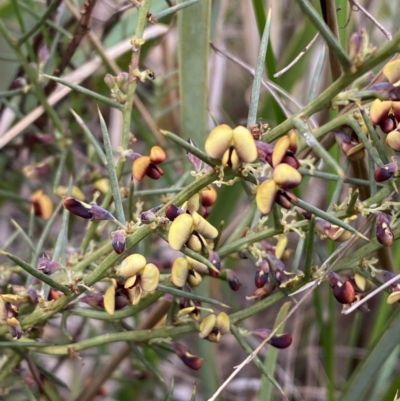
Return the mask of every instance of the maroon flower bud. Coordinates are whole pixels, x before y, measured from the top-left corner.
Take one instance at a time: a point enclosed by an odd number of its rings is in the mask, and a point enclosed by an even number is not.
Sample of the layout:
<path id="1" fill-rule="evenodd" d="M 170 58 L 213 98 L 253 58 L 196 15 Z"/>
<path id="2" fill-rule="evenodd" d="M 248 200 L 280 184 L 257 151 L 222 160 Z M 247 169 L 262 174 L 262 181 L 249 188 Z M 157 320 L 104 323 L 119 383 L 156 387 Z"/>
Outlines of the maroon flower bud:
<path id="1" fill-rule="evenodd" d="M 118 230 L 114 232 L 112 238 L 112 246 L 114 250 L 117 254 L 121 254 L 124 252 L 125 248 L 126 240 L 125 236 L 125 232 L 121 230 Z"/>
<path id="2" fill-rule="evenodd" d="M 281 334 L 273 336 L 268 341 L 268 343 L 276 348 L 282 349 L 286 348 L 290 346 L 292 342 L 292 335 L 289 333 L 284 333 L 286 334 Z M 259 328 L 261 329 L 256 329 L 251 332 L 253 335 L 263 340 L 267 339 L 270 335 L 272 331 L 272 330 L 265 328 Z"/>
<path id="3" fill-rule="evenodd" d="M 227 269 L 225 269 L 228 281 L 228 283 L 230 287 L 233 291 L 238 291 L 242 284 L 239 279 L 237 275 L 233 270 Z"/>
<path id="4" fill-rule="evenodd" d="M 382 182 L 387 180 L 391 178 L 397 170 L 397 163 L 393 162 L 391 162 L 379 168 L 375 171 L 374 176 L 375 181 L 380 182 Z"/>
<path id="5" fill-rule="evenodd" d="M 80 217 L 91 220 L 115 220 L 114 216 L 109 212 L 101 207 L 93 203 L 89 205 L 72 197 L 66 197 L 63 202 L 64 207 L 72 213 Z"/>
<path id="6" fill-rule="evenodd" d="M 260 269 L 260 270 L 257 271 L 255 275 L 255 286 L 258 288 L 262 288 L 269 280 L 269 273 L 264 271 Z"/>
<path id="7" fill-rule="evenodd" d="M 397 126 L 396 121 L 394 116 L 390 114 L 389 116 L 382 121 L 379 125 L 383 133 L 387 134 L 391 132 L 396 129 Z"/>
<path id="8" fill-rule="evenodd" d="M 274 336 L 268 341 L 268 343 L 276 348 L 280 349 L 284 349 L 290 346 L 292 342 L 292 335 L 289 333 L 285 333 L 287 334 L 282 334 Z"/>
<path id="9" fill-rule="evenodd" d="M 384 213 L 382 212 L 378 212 L 376 218 L 376 235 L 378 242 L 387 247 L 390 247 L 393 243 L 394 239 L 394 235 L 392 230 L 390 226 L 390 217 Z"/>
<path id="10" fill-rule="evenodd" d="M 328 273 L 328 277 L 329 283 L 332 288 L 336 285 L 341 282 L 340 277 L 335 273 L 331 271 L 331 272 Z"/>
<path id="11" fill-rule="evenodd" d="M 280 189 L 277 193 L 275 201 L 278 204 L 282 207 L 286 209 L 290 210 L 293 206 L 291 202 L 292 200 L 297 201 L 297 197 L 291 193 L 282 189 Z"/>
<path id="12" fill-rule="evenodd" d="M 300 166 L 300 163 L 293 153 L 291 151 L 287 151 L 282 161 L 282 163 L 285 163 L 289 165 L 297 170 Z"/>
<path id="13" fill-rule="evenodd" d="M 339 282 L 335 285 L 332 287 L 333 291 L 333 294 L 337 301 L 342 304 L 350 304 L 354 302 L 355 298 L 355 291 L 350 281 L 346 281 L 342 283 Z"/>
<path id="14" fill-rule="evenodd" d="M 156 165 L 152 163 L 151 163 L 146 171 L 146 175 L 149 177 L 153 179 L 158 179 L 164 174 L 162 169 Z"/>
<path id="15" fill-rule="evenodd" d="M 127 306 L 130 302 L 129 297 L 122 291 L 117 290 L 115 296 L 115 309 L 118 310 L 123 308 Z"/>
<path id="16" fill-rule="evenodd" d="M 172 204 L 170 205 L 168 205 L 165 212 L 166 217 L 171 221 L 173 221 L 180 215 L 185 213 L 182 209 Z"/>
<path id="17" fill-rule="evenodd" d="M 174 346 L 175 351 L 177 355 L 182 361 L 185 365 L 194 370 L 198 370 L 200 369 L 202 365 L 203 359 L 189 353 L 184 345 L 180 343 L 175 343 Z"/>

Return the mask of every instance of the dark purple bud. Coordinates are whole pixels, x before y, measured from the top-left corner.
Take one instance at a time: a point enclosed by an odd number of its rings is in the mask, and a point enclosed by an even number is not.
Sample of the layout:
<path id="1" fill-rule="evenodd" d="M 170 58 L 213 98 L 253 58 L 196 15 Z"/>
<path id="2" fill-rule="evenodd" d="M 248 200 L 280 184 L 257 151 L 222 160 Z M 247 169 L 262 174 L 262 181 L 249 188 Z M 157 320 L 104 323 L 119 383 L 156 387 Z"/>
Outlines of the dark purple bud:
<path id="1" fill-rule="evenodd" d="M 380 182 L 386 181 L 387 180 L 391 178 L 397 170 L 397 163 L 393 162 L 391 162 L 379 168 L 375 171 L 374 176 L 375 181 Z"/>
<path id="2" fill-rule="evenodd" d="M 64 199 L 63 203 L 64 207 L 72 213 L 80 217 L 87 219 L 92 219 L 93 214 L 92 214 L 91 210 L 91 206 L 72 197 L 68 197 Z"/>
<path id="3" fill-rule="evenodd" d="M 174 343 L 174 348 L 177 355 L 182 361 L 185 365 L 194 370 L 198 370 L 200 369 L 202 365 L 203 359 L 189 353 L 184 345 L 180 343 Z"/>
<path id="4" fill-rule="evenodd" d="M 282 158 L 282 163 L 285 163 L 296 169 L 297 169 L 300 167 L 300 163 L 293 153 L 291 151 L 287 151 L 283 159 Z"/>
<path id="5" fill-rule="evenodd" d="M 290 346 L 292 342 L 292 335 L 289 333 L 285 333 L 287 334 L 282 334 L 273 336 L 268 342 L 268 343 L 276 348 L 280 349 L 284 349 Z"/>
<path id="6" fill-rule="evenodd" d="M 173 221 L 180 215 L 185 213 L 184 210 L 172 204 L 171 204 L 167 206 L 165 213 L 166 217 L 171 221 Z"/>
<path id="7" fill-rule="evenodd" d="M 258 270 L 255 275 L 255 286 L 258 288 L 262 288 L 269 280 L 269 273 L 262 270 Z"/>
<path id="8" fill-rule="evenodd" d="M 142 224 L 149 224 L 153 223 L 156 219 L 156 214 L 149 210 L 142 213 L 141 212 L 140 219 Z"/>
<path id="9" fill-rule="evenodd" d="M 391 272 L 386 270 L 381 270 L 382 274 L 385 281 L 386 282 L 394 278 L 395 276 L 396 275 Z M 400 287 L 400 279 L 398 280 L 397 280 L 393 283 L 392 283 L 390 287 L 395 290 L 398 290 Z"/>
<path id="10" fill-rule="evenodd" d="M 225 269 L 228 281 L 228 283 L 230 287 L 233 291 L 238 291 L 242 284 L 239 279 L 237 275 L 233 270 L 227 269 Z"/>
<path id="11" fill-rule="evenodd" d="M 39 302 L 39 295 L 37 291 L 33 288 L 29 288 L 27 291 L 27 295 L 29 296 L 31 303 L 36 304 Z"/>
<path id="12" fill-rule="evenodd" d="M 383 133 L 387 134 L 391 132 L 397 128 L 396 120 L 394 116 L 392 115 L 390 115 L 380 123 L 379 126 L 381 129 Z"/>
<path id="13" fill-rule="evenodd" d="M 378 242 L 387 247 L 390 247 L 393 243 L 394 239 L 394 235 L 392 230 L 390 226 L 390 217 L 384 213 L 382 212 L 378 212 L 376 218 L 376 235 Z"/>
<path id="14" fill-rule="evenodd" d="M 125 232 L 121 230 L 118 230 L 114 232 L 112 239 L 112 246 L 114 250 L 117 254 L 121 254 L 123 253 L 125 249 L 125 245 L 126 241 Z"/>
<path id="15" fill-rule="evenodd" d="M 187 157 L 190 162 L 192 163 L 195 168 L 195 169 L 198 173 L 202 168 L 202 166 L 203 162 L 196 156 L 189 152 L 186 152 Z M 198 148 L 197 147 L 190 137 L 187 141 L 190 145 L 196 148 Z"/>
<path id="16" fill-rule="evenodd" d="M 297 201 L 297 197 L 291 193 L 282 189 L 280 189 L 277 193 L 275 201 L 278 204 L 282 207 L 289 210 L 293 207 L 291 200 Z"/>
<path id="17" fill-rule="evenodd" d="M 40 257 L 38 261 L 38 270 L 41 270 L 44 274 L 49 275 L 53 273 L 53 272 L 61 267 L 61 265 L 59 262 L 53 261 L 50 258 L 45 252 L 43 252 Z"/>
<path id="18" fill-rule="evenodd" d="M 328 278 L 330 286 L 333 287 L 339 283 L 341 283 L 340 277 L 335 273 L 331 271 L 331 272 L 328 273 Z"/>
<path id="19" fill-rule="evenodd" d="M 99 206 L 94 203 L 91 203 L 90 206 L 91 206 L 90 211 L 92 213 L 92 217 L 91 220 L 114 220 L 115 218 L 111 213 Z"/>
<path id="20" fill-rule="evenodd" d="M 21 77 L 17 77 L 13 82 L 11 86 L 12 90 L 13 89 L 21 88 L 27 85 L 27 82 L 25 78 Z"/>
<path id="21" fill-rule="evenodd" d="M 21 328 L 19 324 L 14 325 L 10 325 L 9 323 L 9 331 L 14 340 L 20 339 L 23 333 Z"/>
<path id="22" fill-rule="evenodd" d="M 122 292 L 117 291 L 115 297 L 115 309 L 118 310 L 123 308 L 129 304 L 130 304 L 129 298 Z"/>
<path id="23" fill-rule="evenodd" d="M 162 169 L 158 166 L 152 163 L 148 166 L 148 167 L 146 171 L 146 175 L 151 178 L 156 180 L 157 179 L 158 179 L 164 174 Z"/>

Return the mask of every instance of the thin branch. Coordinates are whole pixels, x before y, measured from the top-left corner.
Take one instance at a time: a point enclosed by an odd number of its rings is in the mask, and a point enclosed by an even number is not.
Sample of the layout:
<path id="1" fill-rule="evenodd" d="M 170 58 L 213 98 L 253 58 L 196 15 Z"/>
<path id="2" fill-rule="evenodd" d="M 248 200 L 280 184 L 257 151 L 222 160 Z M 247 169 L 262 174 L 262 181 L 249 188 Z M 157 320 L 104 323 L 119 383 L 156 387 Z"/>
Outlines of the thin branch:
<path id="1" fill-rule="evenodd" d="M 317 33 L 307 46 L 295 57 L 296 58 L 280 71 L 275 74 L 274 73 L 274 78 L 277 78 L 284 74 L 286 72 L 296 64 L 306 53 L 314 43 L 315 43 L 319 36 L 319 33 Z"/>
<path id="2" fill-rule="evenodd" d="M 388 40 L 392 40 L 392 36 L 390 32 L 371 15 L 368 11 L 355 0 L 349 0 L 349 3 L 357 8 L 355 11 L 359 10 L 363 12 L 366 17 L 371 20 L 386 37 Z"/>

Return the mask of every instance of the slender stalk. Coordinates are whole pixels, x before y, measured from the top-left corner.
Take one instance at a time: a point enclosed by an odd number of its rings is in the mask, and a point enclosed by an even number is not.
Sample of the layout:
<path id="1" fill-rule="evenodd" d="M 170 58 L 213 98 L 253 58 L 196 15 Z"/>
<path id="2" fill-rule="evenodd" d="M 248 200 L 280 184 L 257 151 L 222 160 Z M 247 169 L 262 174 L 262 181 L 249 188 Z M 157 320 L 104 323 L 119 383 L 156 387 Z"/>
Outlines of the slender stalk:
<path id="1" fill-rule="evenodd" d="M 256 123 L 258 108 L 260 94 L 261 84 L 265 61 L 269 40 L 271 24 L 271 7 L 268 12 L 268 13 L 260 45 L 256 68 L 253 81 L 250 102 L 248 115 L 247 126 L 253 125 Z"/>

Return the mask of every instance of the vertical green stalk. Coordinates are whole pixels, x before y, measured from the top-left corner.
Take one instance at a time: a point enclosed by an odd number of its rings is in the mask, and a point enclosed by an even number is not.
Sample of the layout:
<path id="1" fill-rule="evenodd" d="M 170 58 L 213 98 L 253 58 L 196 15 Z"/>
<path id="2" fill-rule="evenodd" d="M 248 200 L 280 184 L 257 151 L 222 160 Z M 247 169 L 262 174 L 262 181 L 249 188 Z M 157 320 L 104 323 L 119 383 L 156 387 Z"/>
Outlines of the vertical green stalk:
<path id="1" fill-rule="evenodd" d="M 185 139 L 191 138 L 197 145 L 202 146 L 207 132 L 207 114 L 208 61 L 211 14 L 211 0 L 203 0 L 178 12 L 178 22 L 179 40 L 178 49 L 179 71 L 180 113 L 181 136 Z M 205 400 L 210 398 L 218 387 L 218 382 L 214 359 L 215 355 L 213 345 L 203 340 L 198 341 L 198 354 L 204 358 L 203 366 L 200 372 L 201 379 L 201 392 Z M 210 280 L 204 280 L 197 293 L 208 297 L 210 290 Z"/>
<path id="2" fill-rule="evenodd" d="M 180 107 L 181 136 L 187 140 L 189 136 L 199 145 L 204 142 L 207 129 L 207 109 L 208 65 L 209 41 L 211 14 L 211 0 L 202 0 L 202 1 L 184 9 L 178 15 L 179 44 L 178 47 L 179 69 Z"/>

